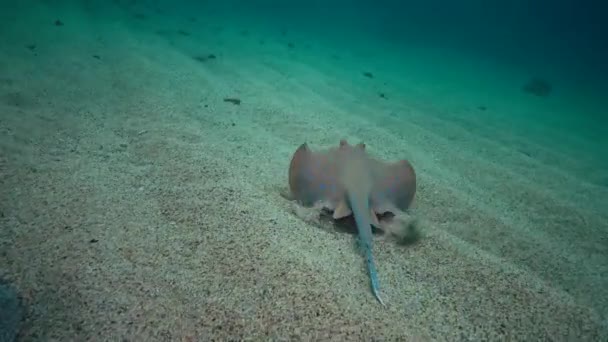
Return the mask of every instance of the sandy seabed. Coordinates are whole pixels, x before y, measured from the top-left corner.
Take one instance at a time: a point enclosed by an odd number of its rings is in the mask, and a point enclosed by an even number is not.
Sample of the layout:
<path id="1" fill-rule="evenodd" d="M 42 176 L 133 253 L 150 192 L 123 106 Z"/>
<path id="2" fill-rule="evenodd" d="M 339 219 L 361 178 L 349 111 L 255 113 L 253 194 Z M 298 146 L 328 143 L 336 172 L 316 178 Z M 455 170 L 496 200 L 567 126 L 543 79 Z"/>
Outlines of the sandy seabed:
<path id="1" fill-rule="evenodd" d="M 488 67 L 480 62 L 478 83 L 455 88 L 459 75 L 469 75 L 471 66 L 456 58 L 442 69 L 453 71 L 451 80 L 425 79 L 414 61 L 429 61 L 413 54 L 400 60 L 344 51 L 302 36 L 179 19 L 161 19 L 137 13 L 111 12 L 113 20 L 87 17 L 83 12 L 58 8 L 54 14 L 33 10 L 12 21 L 7 19 L 0 59 L 0 275 L 19 289 L 26 312 L 19 338 L 24 341 L 144 340 L 199 341 L 220 340 L 467 340 L 605 340 L 608 335 L 608 230 L 606 161 L 599 158 L 607 138 L 557 118 L 554 109 L 570 110 L 559 93 L 541 99 L 522 92 L 512 78 L 500 83 Z M 376 237 L 374 251 L 386 308 L 379 305 L 371 294 L 363 258 L 355 252 L 355 236 L 333 229 L 329 223 L 303 220 L 294 204 L 282 196 L 287 187 L 287 168 L 291 155 L 303 141 L 319 148 L 337 144 L 340 138 L 365 142 L 372 155 L 391 160 L 407 158 L 417 170 L 419 189 L 411 215 L 421 236 L 415 244 L 401 245 L 386 236 Z M 401 63 L 413 72 L 400 74 L 391 68 Z M 478 97 L 461 95 L 476 87 L 483 88 Z M 226 102 L 224 98 L 238 98 L 241 103 Z"/>

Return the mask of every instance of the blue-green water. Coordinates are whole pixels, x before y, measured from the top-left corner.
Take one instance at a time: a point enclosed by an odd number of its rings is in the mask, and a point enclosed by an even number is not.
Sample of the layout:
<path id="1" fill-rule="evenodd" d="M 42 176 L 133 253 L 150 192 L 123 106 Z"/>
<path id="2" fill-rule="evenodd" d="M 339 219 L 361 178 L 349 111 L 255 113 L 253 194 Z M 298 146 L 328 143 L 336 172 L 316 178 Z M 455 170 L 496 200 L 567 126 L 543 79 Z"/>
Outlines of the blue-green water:
<path id="1" fill-rule="evenodd" d="M 550 68 L 556 73 L 562 73 L 582 82 L 593 83 L 594 87 L 606 86 L 608 52 L 606 15 L 608 9 L 599 2 L 557 1 L 453 1 L 431 0 L 424 1 L 227 1 L 220 4 L 209 3 L 201 6 L 218 15 L 232 17 L 248 17 L 252 20 L 269 25 L 283 26 L 310 32 L 318 38 L 337 34 L 356 45 L 366 39 L 392 42 L 396 47 L 406 49 L 411 45 L 454 49 L 525 68 Z"/>
<path id="2" fill-rule="evenodd" d="M 604 340 L 608 333 L 608 67 L 607 4 L 570 1 L 320 1 L 135 1 L 27 1 L 0 1 L 0 277 L 13 284 L 0 317 L 22 314 L 12 289 L 18 290 L 24 309 L 23 340 L 109 340 L 239 338 L 318 339 L 322 336 L 356 339 L 421 337 L 433 340 Z M 371 151 L 387 158 L 409 158 L 419 177 L 415 215 L 424 223 L 419 243 L 405 247 L 379 240 L 374 247 L 381 287 L 386 292 L 389 311 L 380 311 L 366 285 L 365 269 L 358 257 L 349 258 L 351 237 L 328 233 L 298 219 L 279 193 L 286 185 L 286 167 L 293 150 L 303 142 L 332 147 L 342 138 L 365 140 Z M 0 322 L 0 337 L 13 335 L 17 319 Z"/>

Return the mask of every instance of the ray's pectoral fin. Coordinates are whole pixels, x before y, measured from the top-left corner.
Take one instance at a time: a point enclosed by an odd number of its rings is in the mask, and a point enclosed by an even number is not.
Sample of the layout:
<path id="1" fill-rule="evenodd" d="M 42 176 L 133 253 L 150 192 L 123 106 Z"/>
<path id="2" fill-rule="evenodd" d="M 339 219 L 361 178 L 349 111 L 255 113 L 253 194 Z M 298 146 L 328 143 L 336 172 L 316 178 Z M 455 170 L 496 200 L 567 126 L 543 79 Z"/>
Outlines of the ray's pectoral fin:
<path id="1" fill-rule="evenodd" d="M 293 198 L 305 205 L 313 205 L 320 201 L 325 201 L 334 198 L 337 191 L 334 160 L 325 153 L 313 153 L 305 142 L 295 152 L 290 163 L 289 170 L 289 187 Z"/>
<path id="2" fill-rule="evenodd" d="M 340 219 L 348 216 L 352 214 L 352 212 L 346 201 L 342 200 L 338 204 L 334 210 L 333 215 L 333 219 Z"/>
<path id="3" fill-rule="evenodd" d="M 410 163 L 406 160 L 402 160 L 395 163 L 384 166 L 379 174 L 379 176 L 374 185 L 372 196 L 375 203 L 374 208 L 376 212 L 383 214 L 389 211 L 394 213 L 398 210 L 404 211 L 410 207 L 414 199 L 416 191 L 416 175 L 414 170 Z"/>
<path id="4" fill-rule="evenodd" d="M 352 215 L 353 213 L 351 209 L 345 201 L 340 201 L 334 210 L 332 217 L 336 220 Z M 369 217 L 369 221 L 375 228 L 383 229 L 382 225 L 379 221 L 375 210 L 370 208 Z"/>
<path id="5" fill-rule="evenodd" d="M 370 221 L 371 225 L 377 228 L 382 229 L 383 229 L 382 225 L 379 221 L 376 213 L 374 209 L 370 209 Z"/>

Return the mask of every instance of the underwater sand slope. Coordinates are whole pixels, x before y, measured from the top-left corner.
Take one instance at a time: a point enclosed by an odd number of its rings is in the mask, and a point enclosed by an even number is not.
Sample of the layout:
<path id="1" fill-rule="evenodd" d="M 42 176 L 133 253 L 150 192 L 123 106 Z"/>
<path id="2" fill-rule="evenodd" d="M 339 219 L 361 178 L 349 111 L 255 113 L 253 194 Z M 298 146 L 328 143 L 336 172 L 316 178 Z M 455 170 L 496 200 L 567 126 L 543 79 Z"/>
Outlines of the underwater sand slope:
<path id="1" fill-rule="evenodd" d="M 23 340 L 81 340 L 96 339 L 161 340 L 198 340 L 239 338 L 312 339 L 332 338 L 402 340 L 506 339 L 511 340 L 601 340 L 606 338 L 606 256 L 607 216 L 598 203 L 607 198 L 606 186 L 580 176 L 597 161 L 590 149 L 576 156 L 564 151 L 594 143 L 583 137 L 563 146 L 552 144 L 563 128 L 547 125 L 544 137 L 526 134 L 543 124 L 521 117 L 521 131 L 489 115 L 479 118 L 476 102 L 468 109 L 448 110 L 449 105 L 414 96 L 417 84 L 401 84 L 378 62 L 372 79 L 364 75 L 363 58 L 328 50 L 321 45 L 254 28 L 220 28 L 209 22 L 199 26 L 186 18 L 160 21 L 160 14 L 116 11 L 111 13 L 128 24 L 107 24 L 78 13 L 22 17 L 37 30 L 13 22 L 6 34 L 12 44 L 0 52 L 0 65 L 10 65 L 0 76 L 0 180 L 3 191 L 0 200 L 0 275 L 21 290 L 27 316 L 21 336 Z M 364 141 L 372 152 L 386 159 L 407 158 L 417 170 L 419 188 L 414 212 L 422 235 L 418 243 L 404 247 L 387 238 L 376 238 L 374 251 L 387 308 L 380 307 L 370 295 L 364 265 L 354 246 L 354 236 L 303 221 L 280 194 L 287 186 L 287 168 L 293 149 L 306 141 L 315 146 L 330 146 L 341 137 Z M 22 38 L 27 31 L 46 32 L 46 36 Z M 90 24 L 90 28 L 74 27 L 67 18 Z M 487 112 L 496 111 L 488 97 Z M 61 16 L 63 26 L 53 24 Z"/>

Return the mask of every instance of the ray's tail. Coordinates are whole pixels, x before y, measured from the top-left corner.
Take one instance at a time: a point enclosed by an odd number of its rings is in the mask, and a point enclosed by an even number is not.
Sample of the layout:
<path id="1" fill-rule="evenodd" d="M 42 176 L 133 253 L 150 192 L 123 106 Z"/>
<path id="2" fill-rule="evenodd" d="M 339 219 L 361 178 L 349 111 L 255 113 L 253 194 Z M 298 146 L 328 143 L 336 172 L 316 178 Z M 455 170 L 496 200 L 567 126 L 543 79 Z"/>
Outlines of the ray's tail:
<path id="1" fill-rule="evenodd" d="M 371 224 L 369 216 L 370 210 L 367 196 L 358 196 L 349 194 L 349 202 L 355 219 L 359 234 L 359 244 L 366 259 L 372 290 L 377 300 L 384 306 L 386 306 L 380 296 L 379 287 L 379 282 L 372 251 L 372 235 Z"/>

